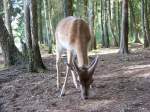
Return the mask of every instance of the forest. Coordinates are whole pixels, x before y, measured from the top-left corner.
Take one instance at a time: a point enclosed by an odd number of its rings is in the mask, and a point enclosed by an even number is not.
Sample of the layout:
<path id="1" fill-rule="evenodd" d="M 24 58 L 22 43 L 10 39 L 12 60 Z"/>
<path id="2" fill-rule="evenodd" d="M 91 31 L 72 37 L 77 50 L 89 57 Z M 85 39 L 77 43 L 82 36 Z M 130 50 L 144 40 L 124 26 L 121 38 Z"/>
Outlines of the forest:
<path id="1" fill-rule="evenodd" d="M 150 0 L 0 0 L 0 112 L 150 112 Z"/>

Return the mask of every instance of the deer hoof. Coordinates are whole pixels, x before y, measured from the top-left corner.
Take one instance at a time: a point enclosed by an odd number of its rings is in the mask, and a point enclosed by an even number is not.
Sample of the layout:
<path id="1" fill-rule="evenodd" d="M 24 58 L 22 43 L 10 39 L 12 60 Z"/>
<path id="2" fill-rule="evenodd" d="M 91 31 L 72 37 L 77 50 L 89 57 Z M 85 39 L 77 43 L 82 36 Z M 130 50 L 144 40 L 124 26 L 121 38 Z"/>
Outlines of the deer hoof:
<path id="1" fill-rule="evenodd" d="M 65 93 L 61 93 L 59 97 L 65 96 Z"/>

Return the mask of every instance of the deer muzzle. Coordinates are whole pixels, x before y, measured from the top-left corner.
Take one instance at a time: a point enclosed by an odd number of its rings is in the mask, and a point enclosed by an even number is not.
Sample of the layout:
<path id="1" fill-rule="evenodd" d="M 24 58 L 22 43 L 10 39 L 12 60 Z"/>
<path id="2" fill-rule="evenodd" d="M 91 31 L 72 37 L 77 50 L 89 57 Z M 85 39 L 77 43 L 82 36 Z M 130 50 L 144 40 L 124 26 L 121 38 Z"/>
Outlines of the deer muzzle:
<path id="1" fill-rule="evenodd" d="M 81 98 L 84 100 L 88 99 L 89 93 L 89 88 L 88 88 L 81 86 L 80 85 L 81 93 Z"/>

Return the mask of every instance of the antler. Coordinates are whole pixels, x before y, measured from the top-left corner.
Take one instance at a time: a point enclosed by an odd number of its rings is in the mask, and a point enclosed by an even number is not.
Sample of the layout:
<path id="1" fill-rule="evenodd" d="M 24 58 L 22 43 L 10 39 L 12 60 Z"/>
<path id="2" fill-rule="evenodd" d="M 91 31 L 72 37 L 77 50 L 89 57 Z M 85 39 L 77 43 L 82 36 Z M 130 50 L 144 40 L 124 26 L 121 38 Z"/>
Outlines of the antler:
<path id="1" fill-rule="evenodd" d="M 90 74 L 94 74 L 93 73 L 98 62 L 98 60 L 99 56 L 97 56 L 91 63 L 88 69 L 88 73 Z"/>

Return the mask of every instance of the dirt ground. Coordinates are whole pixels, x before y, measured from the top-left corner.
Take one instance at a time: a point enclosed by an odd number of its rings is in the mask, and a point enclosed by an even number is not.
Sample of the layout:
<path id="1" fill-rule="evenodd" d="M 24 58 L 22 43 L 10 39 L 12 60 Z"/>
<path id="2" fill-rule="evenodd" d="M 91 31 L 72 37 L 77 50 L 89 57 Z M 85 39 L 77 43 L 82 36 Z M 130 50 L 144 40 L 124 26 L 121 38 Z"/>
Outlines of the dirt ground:
<path id="1" fill-rule="evenodd" d="M 49 70 L 44 73 L 27 73 L 26 70 L 22 66 L 18 67 L 12 67 L 8 69 L 2 70 L 0 73 L 0 112 L 150 112 L 150 49 L 142 50 L 144 49 L 132 49 L 131 54 L 124 57 L 112 52 L 112 53 L 107 54 L 107 49 L 101 49 L 99 56 L 99 60 L 94 76 L 93 88 L 91 88 L 90 93 L 90 98 L 87 100 L 81 100 L 80 95 L 80 91 L 73 86 L 71 74 L 67 83 L 66 91 L 66 95 L 63 97 L 58 97 L 61 91 L 56 89 L 56 80 L 55 55 L 45 55 L 42 59 Z M 65 71 L 62 74 L 62 79 L 63 81 Z M 117 51 L 116 49 L 110 51 Z M 91 60 L 92 58 L 95 56 L 91 56 Z"/>

